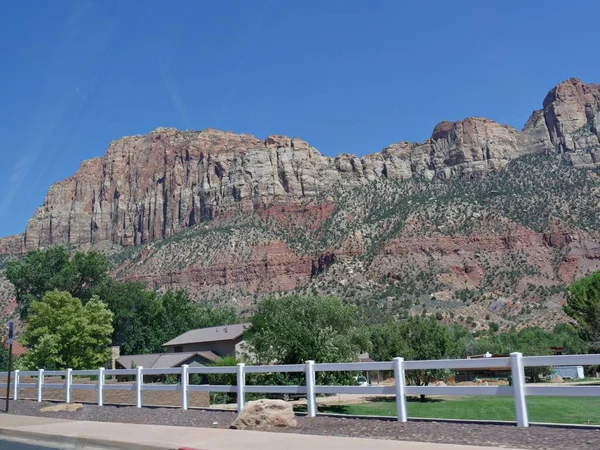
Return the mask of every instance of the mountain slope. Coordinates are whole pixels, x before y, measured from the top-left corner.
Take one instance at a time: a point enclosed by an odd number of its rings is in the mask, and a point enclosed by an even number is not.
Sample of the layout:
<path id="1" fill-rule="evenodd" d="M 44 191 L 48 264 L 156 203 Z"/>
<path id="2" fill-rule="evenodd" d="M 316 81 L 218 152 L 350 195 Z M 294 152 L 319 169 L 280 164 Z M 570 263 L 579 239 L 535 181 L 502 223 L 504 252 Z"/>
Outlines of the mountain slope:
<path id="1" fill-rule="evenodd" d="M 521 314 L 534 314 L 526 320 L 547 324 L 562 318 L 559 308 L 566 283 L 599 267 L 597 205 L 600 189 L 596 165 L 600 160 L 600 86 L 571 79 L 550 90 L 540 111 L 535 111 L 521 132 L 481 117 L 437 124 L 430 139 L 422 143 L 402 142 L 360 159 L 350 154 L 328 159 L 301 139 L 273 135 L 262 141 L 252 136 L 212 130 L 197 132 L 160 128 L 144 136 L 131 136 L 112 142 L 105 156 L 84 162 L 74 176 L 54 185 L 22 235 L 0 239 L 0 254 L 13 254 L 57 244 L 102 248 L 113 256 L 119 277 L 143 280 L 156 288 L 185 287 L 197 298 L 227 301 L 247 310 L 263 294 L 300 289 L 336 293 L 364 307 L 365 320 L 377 320 L 390 314 L 401 315 L 424 308 L 437 309 L 441 320 L 458 320 L 458 314 L 483 327 L 486 320 L 520 322 Z"/>

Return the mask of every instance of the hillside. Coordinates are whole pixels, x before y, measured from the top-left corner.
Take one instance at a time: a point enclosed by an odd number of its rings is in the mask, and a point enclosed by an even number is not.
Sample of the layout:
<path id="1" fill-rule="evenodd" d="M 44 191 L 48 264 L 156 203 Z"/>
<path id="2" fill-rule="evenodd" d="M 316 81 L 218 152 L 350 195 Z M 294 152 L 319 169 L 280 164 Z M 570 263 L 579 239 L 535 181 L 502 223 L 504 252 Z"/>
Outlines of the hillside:
<path id="1" fill-rule="evenodd" d="M 365 322 L 427 309 L 445 321 L 467 321 L 476 329 L 494 321 L 505 327 L 513 323 L 549 325 L 565 318 L 560 309 L 567 283 L 600 267 L 600 246 L 598 221 L 600 142 L 600 86 L 571 79 L 551 89 L 540 111 L 534 111 L 522 132 L 481 117 L 439 124 L 425 143 L 402 142 L 361 158 L 346 154 L 330 159 L 300 139 L 273 135 L 262 141 L 252 136 L 211 130 L 197 132 L 160 128 L 144 136 L 131 136 L 112 142 L 105 156 L 84 162 L 74 176 L 52 186 L 22 235 L 0 239 L 2 261 L 31 249 L 60 244 L 83 248 L 98 248 L 111 254 L 118 277 L 142 280 L 156 288 L 183 287 L 200 301 L 222 301 L 248 311 L 262 295 L 299 290 L 337 294 L 361 306 Z M 0 278 L 0 296 L 7 313 L 11 313 L 11 290 Z"/>

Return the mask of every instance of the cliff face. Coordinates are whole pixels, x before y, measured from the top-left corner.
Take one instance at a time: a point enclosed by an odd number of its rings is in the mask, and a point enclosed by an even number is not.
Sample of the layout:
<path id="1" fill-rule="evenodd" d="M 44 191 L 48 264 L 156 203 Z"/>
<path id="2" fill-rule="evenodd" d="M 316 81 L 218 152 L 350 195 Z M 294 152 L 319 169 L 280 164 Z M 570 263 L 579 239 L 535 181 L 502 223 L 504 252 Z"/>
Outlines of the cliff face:
<path id="1" fill-rule="evenodd" d="M 305 289 L 309 292 L 334 293 L 380 314 L 399 316 L 419 298 L 433 310 L 445 311 L 442 315 L 474 317 L 478 327 L 486 328 L 485 321 L 546 325 L 564 319 L 560 311 L 565 286 L 574 279 L 600 268 L 600 179 L 593 168 L 600 163 L 600 86 L 571 79 L 555 87 L 546 97 L 541 110 L 534 111 L 522 131 L 480 117 L 439 123 L 424 143 L 401 142 L 361 158 L 346 153 L 330 159 L 300 139 L 274 135 L 261 140 L 253 136 L 213 130 L 189 131 L 159 128 L 144 136 L 125 137 L 112 142 L 103 157 L 85 161 L 73 176 L 51 186 L 43 205 L 37 209 L 22 235 L 0 239 L 0 268 L 6 256 L 57 244 L 111 248 L 117 277 L 142 281 L 155 288 L 185 288 L 197 299 L 227 301 L 242 309 L 251 307 L 260 295 Z M 10 285 L 0 276 L 0 309 L 9 314 L 14 307 Z"/>
<path id="2" fill-rule="evenodd" d="M 137 245 L 171 236 L 197 223 L 236 212 L 256 212 L 278 205 L 300 205 L 334 189 L 349 189 L 377 179 L 405 180 L 417 176 L 426 179 L 455 177 L 460 175 L 477 176 L 501 169 L 511 160 L 523 155 L 550 152 L 566 152 L 575 166 L 589 166 L 600 162 L 600 86 L 571 79 L 552 89 L 544 101 L 543 110 L 534 112 L 522 132 L 484 118 L 470 118 L 456 122 L 442 122 L 436 126 L 430 139 L 422 143 L 401 142 L 361 158 L 346 154 L 333 158 L 325 157 L 303 140 L 282 136 L 269 136 L 263 141 L 251 136 L 211 130 L 196 132 L 162 128 L 143 136 L 126 137 L 112 142 L 103 157 L 85 161 L 74 176 L 51 186 L 45 201 L 29 222 L 24 236 L 0 241 L 0 253 L 34 249 L 55 244 L 91 244 L 107 242 L 124 246 Z"/>

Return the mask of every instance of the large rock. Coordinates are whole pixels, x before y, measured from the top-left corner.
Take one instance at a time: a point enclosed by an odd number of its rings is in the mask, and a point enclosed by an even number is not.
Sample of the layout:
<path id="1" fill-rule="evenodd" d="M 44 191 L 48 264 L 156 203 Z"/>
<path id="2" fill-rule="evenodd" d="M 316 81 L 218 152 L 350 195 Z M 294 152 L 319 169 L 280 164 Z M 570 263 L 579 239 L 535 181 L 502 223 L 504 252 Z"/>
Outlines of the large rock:
<path id="1" fill-rule="evenodd" d="M 257 401 L 251 401 L 247 403 L 244 409 L 238 416 L 230 428 L 237 429 L 275 427 L 296 427 L 297 423 L 294 414 L 292 405 L 282 400 L 259 400 Z"/>
<path id="2" fill-rule="evenodd" d="M 39 410 L 43 413 L 52 412 L 63 412 L 61 411 L 73 412 L 77 411 L 83 408 L 83 405 L 78 403 L 72 403 L 68 404 L 66 403 L 57 404 L 52 406 L 44 407 Z"/>
<path id="3" fill-rule="evenodd" d="M 549 132 L 550 138 L 557 150 L 564 152 L 580 151 L 590 153 L 600 149 L 600 85 L 594 84 L 584 84 L 579 79 L 573 78 L 558 85 L 549 92 L 544 101 L 544 116 Z"/>

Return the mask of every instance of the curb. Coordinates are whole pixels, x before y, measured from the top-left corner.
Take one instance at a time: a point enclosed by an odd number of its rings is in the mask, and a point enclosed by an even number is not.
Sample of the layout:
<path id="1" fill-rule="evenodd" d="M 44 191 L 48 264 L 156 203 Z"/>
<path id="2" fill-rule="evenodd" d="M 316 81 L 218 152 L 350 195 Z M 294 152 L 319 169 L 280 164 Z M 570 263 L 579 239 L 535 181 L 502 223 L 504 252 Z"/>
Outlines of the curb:
<path id="1" fill-rule="evenodd" d="M 42 441 L 45 444 L 68 444 L 77 447 L 86 448 L 89 446 L 101 448 L 112 449 L 116 448 L 126 450 L 178 450 L 171 447 L 161 447 L 150 445 L 131 443 L 126 443 L 106 439 L 102 439 L 78 437 L 69 437 L 43 433 L 39 432 L 14 429 L 0 428 L 0 437 L 13 438 Z M 192 450 L 200 450 L 198 449 L 189 449 Z"/>

